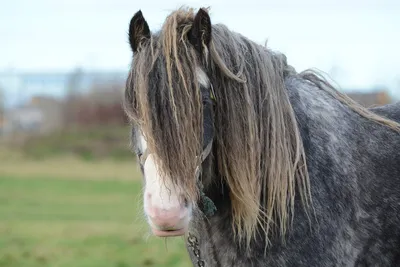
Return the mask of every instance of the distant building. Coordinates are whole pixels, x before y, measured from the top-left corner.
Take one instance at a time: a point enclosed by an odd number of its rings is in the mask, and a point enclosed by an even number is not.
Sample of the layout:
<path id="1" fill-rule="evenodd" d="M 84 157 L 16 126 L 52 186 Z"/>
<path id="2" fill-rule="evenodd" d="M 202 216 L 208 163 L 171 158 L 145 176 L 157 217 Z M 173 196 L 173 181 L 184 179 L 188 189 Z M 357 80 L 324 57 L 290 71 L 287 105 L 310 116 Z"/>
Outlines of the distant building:
<path id="1" fill-rule="evenodd" d="M 62 128 L 64 124 L 63 102 L 52 97 L 44 96 L 36 96 L 31 99 L 27 106 L 38 109 L 42 114 L 43 119 L 40 126 L 40 133 L 47 133 L 52 132 L 58 130 Z"/>
<path id="2" fill-rule="evenodd" d="M 8 109 L 4 115 L 3 121 L 0 125 L 1 133 L 7 135 L 16 133 L 21 134 L 43 134 L 52 132 L 60 129 L 63 125 L 63 106 L 62 102 L 50 97 L 35 96 L 24 105 L 14 108 Z"/>
<path id="3" fill-rule="evenodd" d="M 1 113 L 0 116 L 0 128 L 1 130 L 3 126 L 4 128 L 5 122 L 5 117 L 3 113 Z"/>
<path id="4" fill-rule="evenodd" d="M 6 135 L 16 133 L 32 133 L 40 131 L 40 127 L 43 121 L 43 113 L 39 109 L 32 107 L 21 107 L 6 111 L 4 116 L 4 120 L 1 128 L 1 132 Z"/>
<path id="5" fill-rule="evenodd" d="M 0 113 L 0 133 L 31 132 L 45 133 L 59 129 L 64 123 L 64 110 L 63 98 L 72 93 L 84 94 L 89 92 L 95 86 L 101 85 L 107 87 L 113 84 L 121 84 L 123 85 L 127 76 L 127 72 L 121 71 L 89 71 L 78 69 L 70 71 L 62 72 L 21 72 L 13 70 L 0 72 L 0 81 L 2 92 L 4 95 L 6 111 L 2 116 Z M 106 95 L 105 99 L 109 101 L 110 96 Z"/>
<path id="6" fill-rule="evenodd" d="M 72 89 L 77 92 L 84 93 L 90 90 L 94 84 L 102 84 L 119 83 L 124 82 L 127 76 L 127 72 L 119 71 L 89 71 L 77 69 L 69 72 L 24 72 L 14 71 L 0 72 L 0 83 L 4 92 L 8 107 L 12 106 L 14 107 L 26 102 L 36 95 L 46 95 L 58 98 L 62 98 Z M 76 88 L 69 88 L 72 86 Z"/>

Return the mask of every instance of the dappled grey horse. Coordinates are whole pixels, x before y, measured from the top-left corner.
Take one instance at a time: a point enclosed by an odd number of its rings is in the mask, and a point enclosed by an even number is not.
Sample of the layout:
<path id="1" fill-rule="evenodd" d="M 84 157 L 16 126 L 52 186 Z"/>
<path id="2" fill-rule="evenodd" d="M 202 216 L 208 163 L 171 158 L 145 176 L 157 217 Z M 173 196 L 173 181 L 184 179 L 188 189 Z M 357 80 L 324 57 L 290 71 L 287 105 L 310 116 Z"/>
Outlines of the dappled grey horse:
<path id="1" fill-rule="evenodd" d="M 132 146 L 137 154 L 144 177 L 144 209 L 149 226 L 156 236 L 185 236 L 188 250 L 194 266 L 400 266 L 400 106 L 395 104 L 371 109 L 363 108 L 335 89 L 323 77 L 312 71 L 298 73 L 288 64 L 285 56 L 257 44 L 222 25 L 212 25 L 207 10 L 201 9 L 197 12 L 185 7 L 170 13 L 159 32 L 151 33 L 141 11 L 136 12 L 129 24 L 129 41 L 134 55 L 126 85 L 124 107 L 132 122 Z"/>

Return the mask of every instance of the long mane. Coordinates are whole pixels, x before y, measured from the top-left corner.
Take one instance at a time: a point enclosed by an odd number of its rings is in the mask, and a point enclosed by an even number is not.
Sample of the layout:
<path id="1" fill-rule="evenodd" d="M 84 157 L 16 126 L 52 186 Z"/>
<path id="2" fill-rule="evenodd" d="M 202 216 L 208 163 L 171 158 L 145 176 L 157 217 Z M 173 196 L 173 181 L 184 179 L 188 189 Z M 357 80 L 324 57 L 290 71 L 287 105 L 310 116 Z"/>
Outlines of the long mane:
<path id="1" fill-rule="evenodd" d="M 400 125 L 380 117 L 363 108 L 336 90 L 327 82 L 313 72 L 298 74 L 287 63 L 285 57 L 251 41 L 239 34 L 231 31 L 224 25 L 214 25 L 212 29 L 212 41 L 208 53 L 209 78 L 215 89 L 216 102 L 215 119 L 215 155 L 218 165 L 218 175 L 229 187 L 232 210 L 232 227 L 239 240 L 246 240 L 248 245 L 260 226 L 267 238 L 273 233 L 284 235 L 293 216 L 295 203 L 295 195 L 298 191 L 306 212 L 312 205 L 310 186 L 305 152 L 296 119 L 284 82 L 286 75 L 299 75 L 320 88 L 365 117 L 400 131 Z M 201 151 L 202 137 L 202 103 L 195 70 L 201 63 L 187 37 L 187 33 L 191 28 L 195 14 L 192 9 L 182 8 L 168 16 L 160 32 L 154 35 L 147 44 L 142 47 L 133 60 L 131 71 L 128 78 L 125 99 L 125 110 L 135 123 L 140 125 L 147 139 L 150 148 L 157 157 L 162 170 L 172 178 L 176 185 L 184 187 L 190 200 L 197 200 L 198 194 L 194 178 L 195 169 L 198 163 L 194 160 Z"/>

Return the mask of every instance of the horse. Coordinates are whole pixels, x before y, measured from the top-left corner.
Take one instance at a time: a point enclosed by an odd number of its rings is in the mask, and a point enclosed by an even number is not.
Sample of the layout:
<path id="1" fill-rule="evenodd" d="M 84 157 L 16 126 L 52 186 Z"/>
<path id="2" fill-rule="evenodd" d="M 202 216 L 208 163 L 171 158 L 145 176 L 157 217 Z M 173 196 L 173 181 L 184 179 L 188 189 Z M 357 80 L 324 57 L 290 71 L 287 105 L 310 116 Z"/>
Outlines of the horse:
<path id="1" fill-rule="evenodd" d="M 311 69 L 298 72 L 289 64 L 285 55 L 255 42 L 221 24 L 212 24 L 208 9 L 181 7 L 168 14 L 160 30 L 152 32 L 141 10 L 137 11 L 130 20 L 128 36 L 132 57 L 123 98 L 123 106 L 130 122 L 131 149 L 136 155 L 143 177 L 143 206 L 148 225 L 154 235 L 160 237 L 181 236 L 185 238 L 187 252 L 195 266 L 382 266 L 400 266 L 400 104 L 393 104 L 372 108 L 363 107 L 338 90 L 321 72 Z"/>

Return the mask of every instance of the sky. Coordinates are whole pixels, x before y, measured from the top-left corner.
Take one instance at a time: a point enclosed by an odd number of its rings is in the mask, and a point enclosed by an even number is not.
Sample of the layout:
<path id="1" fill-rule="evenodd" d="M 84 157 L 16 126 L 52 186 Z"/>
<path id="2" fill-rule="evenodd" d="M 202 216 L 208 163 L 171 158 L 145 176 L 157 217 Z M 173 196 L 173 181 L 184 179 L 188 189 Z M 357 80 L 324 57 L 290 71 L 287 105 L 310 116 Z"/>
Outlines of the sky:
<path id="1" fill-rule="evenodd" d="M 299 71 L 309 68 L 316 68 L 331 74 L 342 87 L 363 89 L 381 85 L 389 87 L 392 93 L 400 93 L 400 63 L 400 1 L 396 0 L 278 0 L 247 0 L 243 1 L 231 0 L 178 1 L 174 0 L 40 0 L 13 0 L 3 2 L 0 11 L 0 71 L 8 70 L 29 71 L 67 71 L 79 66 L 87 69 L 120 70 L 128 70 L 131 58 L 131 53 L 127 40 L 127 35 L 129 22 L 134 13 L 141 9 L 152 31 L 158 31 L 168 13 L 184 5 L 196 8 L 210 6 L 212 23 L 222 23 L 260 44 L 267 44 L 271 49 L 285 53 L 289 63 Z"/>

